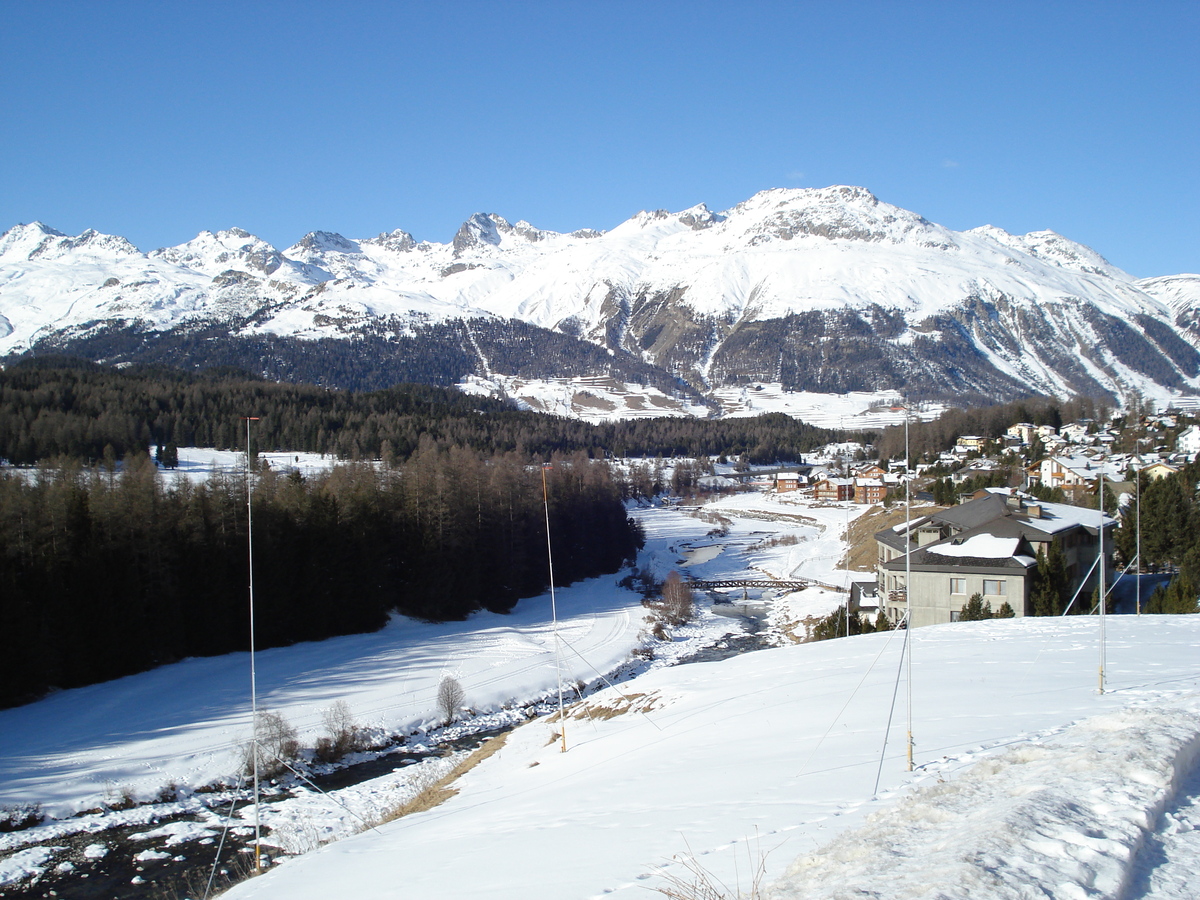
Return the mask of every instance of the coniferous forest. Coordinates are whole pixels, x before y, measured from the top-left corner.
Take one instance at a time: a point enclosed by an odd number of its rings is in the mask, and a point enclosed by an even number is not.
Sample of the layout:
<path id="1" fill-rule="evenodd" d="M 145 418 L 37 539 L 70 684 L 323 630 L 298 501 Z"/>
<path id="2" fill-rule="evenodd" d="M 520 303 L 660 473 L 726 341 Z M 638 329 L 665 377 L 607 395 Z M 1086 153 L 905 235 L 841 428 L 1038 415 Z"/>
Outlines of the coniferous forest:
<path id="1" fill-rule="evenodd" d="M 247 507 L 245 479 L 214 476 L 202 484 L 163 478 L 144 452 L 113 470 L 60 459 L 29 473 L 0 473 L 0 613 L 5 624 L 6 648 L 0 707 L 27 701 L 52 688 L 68 688 L 117 677 L 190 656 L 226 653 L 249 648 Z M 459 619 L 480 608 L 506 612 L 520 598 L 538 594 L 549 586 L 541 467 L 514 453 L 488 457 L 458 447 L 440 451 L 427 440 L 402 467 L 349 462 L 313 478 L 264 470 L 252 477 L 256 644 L 267 647 L 377 629 L 392 610 L 431 620 Z M 556 458 L 546 473 L 556 581 L 563 584 L 617 570 L 640 543 L 605 463 L 580 454 Z"/>
<path id="2" fill-rule="evenodd" d="M 839 436 L 835 432 L 811 426 L 783 414 L 715 421 L 683 418 L 631 420 L 597 425 L 518 409 L 501 400 L 465 395 L 452 388 L 407 384 L 365 393 L 331 390 L 311 385 L 269 382 L 237 370 L 212 369 L 195 372 L 156 368 L 115 369 L 87 362 L 44 358 L 23 360 L 0 372 L 0 458 L 21 466 L 63 455 L 94 462 L 163 445 L 242 449 L 245 440 L 239 417 L 256 416 L 255 437 L 261 449 L 318 452 L 344 459 L 407 460 L 424 435 L 441 447 L 460 446 L 488 454 L 516 451 L 547 459 L 550 453 L 584 451 L 592 456 L 693 457 L 724 455 L 757 463 L 794 460 Z"/>
<path id="3" fill-rule="evenodd" d="M 169 466 L 179 445 L 244 449 L 244 416 L 256 416 L 252 460 L 262 448 L 322 452 L 345 461 L 317 477 L 259 467 L 252 480 L 257 646 L 267 647 L 377 629 L 393 611 L 431 620 L 460 618 L 475 610 L 507 611 L 518 599 L 542 593 L 548 585 L 542 463 L 546 480 L 556 581 L 563 584 L 616 570 L 637 551 L 641 535 L 621 503 L 629 488 L 604 461 L 608 455 L 698 457 L 722 454 L 764 462 L 793 459 L 831 439 L 832 434 L 780 415 L 726 421 L 644 420 L 599 426 L 517 410 L 507 403 L 437 387 L 406 385 L 364 394 L 269 382 L 232 370 L 116 369 L 76 360 L 25 360 L 0 373 L 0 457 L 30 469 L 0 472 L 0 611 L 8 640 L 0 706 L 24 702 L 45 692 L 118 677 L 189 656 L 218 654 L 249 648 L 247 490 L 244 478 L 215 474 L 202 484 L 165 476 L 146 451 L 157 446 Z"/>

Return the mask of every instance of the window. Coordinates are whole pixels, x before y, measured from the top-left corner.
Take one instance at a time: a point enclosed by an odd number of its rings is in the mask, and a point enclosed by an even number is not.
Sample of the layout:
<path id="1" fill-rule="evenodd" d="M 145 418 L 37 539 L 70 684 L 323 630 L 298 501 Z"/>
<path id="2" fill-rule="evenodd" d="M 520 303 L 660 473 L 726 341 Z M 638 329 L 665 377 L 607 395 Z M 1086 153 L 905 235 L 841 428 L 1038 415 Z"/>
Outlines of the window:
<path id="1" fill-rule="evenodd" d="M 966 578 L 959 578 L 953 577 L 950 579 L 951 591 L 952 594 L 966 594 Z"/>
<path id="2" fill-rule="evenodd" d="M 1007 596 L 1007 582 L 1002 580 L 989 580 L 985 579 L 983 594 L 991 596 Z"/>

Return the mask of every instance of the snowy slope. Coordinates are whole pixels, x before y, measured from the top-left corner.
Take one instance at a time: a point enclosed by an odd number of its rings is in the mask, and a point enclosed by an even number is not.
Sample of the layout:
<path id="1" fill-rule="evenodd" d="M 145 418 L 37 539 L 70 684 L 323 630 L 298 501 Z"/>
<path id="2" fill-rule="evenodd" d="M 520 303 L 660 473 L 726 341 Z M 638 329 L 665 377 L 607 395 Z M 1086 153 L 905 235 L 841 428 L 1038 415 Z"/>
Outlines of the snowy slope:
<path id="1" fill-rule="evenodd" d="M 405 897 L 639 897 L 671 876 L 687 878 L 682 862 L 692 859 L 724 884 L 746 886 L 762 852 L 769 882 L 797 864 L 772 897 L 905 897 L 1117 897 L 1131 876 L 1138 849 L 1196 760 L 1200 722 L 1194 654 L 1200 621 L 1126 618 L 1112 628 L 1113 692 L 1095 695 L 1095 622 L 1008 621 L 914 631 L 914 732 L 919 770 L 904 774 L 903 706 L 883 749 L 900 639 L 883 635 L 761 652 L 726 661 L 652 672 L 627 690 L 637 712 L 572 720 L 573 745 L 563 755 L 544 725 L 518 729 L 501 751 L 463 779 L 460 795 L 439 808 L 326 847 L 232 890 L 230 898 Z M 621 708 L 628 702 L 613 694 L 592 700 L 592 709 Z M 1150 656 L 1157 661 L 1153 677 L 1141 672 Z M 882 757 L 881 790 L 873 788 Z M 468 852 L 472 866 L 454 866 Z"/>

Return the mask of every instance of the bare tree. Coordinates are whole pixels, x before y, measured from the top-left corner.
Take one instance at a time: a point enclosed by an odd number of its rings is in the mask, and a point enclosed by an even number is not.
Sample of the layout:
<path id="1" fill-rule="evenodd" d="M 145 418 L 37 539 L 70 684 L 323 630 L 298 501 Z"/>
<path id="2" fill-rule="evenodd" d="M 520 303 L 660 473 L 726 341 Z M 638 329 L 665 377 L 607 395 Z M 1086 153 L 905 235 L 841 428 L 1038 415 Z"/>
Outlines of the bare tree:
<path id="1" fill-rule="evenodd" d="M 253 740 L 244 746 L 244 769 L 248 774 L 254 770 L 254 757 L 257 750 L 259 774 L 265 777 L 273 777 L 282 772 L 299 753 L 299 746 L 296 730 L 281 714 L 261 709 L 258 713 L 257 738 L 257 748 Z"/>
<path id="2" fill-rule="evenodd" d="M 355 722 L 348 703 L 344 700 L 338 700 L 330 707 L 322 710 L 322 719 L 328 734 L 317 740 L 316 751 L 317 758 L 322 761 L 330 761 L 339 759 L 349 753 L 363 748 L 362 732 Z"/>
<path id="3" fill-rule="evenodd" d="M 693 599 L 692 588 L 681 577 L 677 571 L 672 571 L 668 576 L 663 586 L 661 607 L 663 615 L 667 622 L 672 625 L 677 625 L 685 623 L 693 616 Z"/>
<path id="4" fill-rule="evenodd" d="M 447 725 L 456 720 L 465 698 L 465 692 L 458 680 L 452 676 L 446 675 L 442 679 L 439 685 L 437 697 L 437 704 L 443 714 Z"/>

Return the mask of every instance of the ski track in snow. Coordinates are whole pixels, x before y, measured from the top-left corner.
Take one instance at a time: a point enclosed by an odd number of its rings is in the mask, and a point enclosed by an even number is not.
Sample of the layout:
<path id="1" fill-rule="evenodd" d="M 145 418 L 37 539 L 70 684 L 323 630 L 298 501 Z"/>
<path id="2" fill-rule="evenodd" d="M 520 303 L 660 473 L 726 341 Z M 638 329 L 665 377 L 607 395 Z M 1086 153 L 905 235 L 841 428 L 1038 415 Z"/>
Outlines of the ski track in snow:
<path id="1" fill-rule="evenodd" d="M 1128 900 L 1171 900 L 1196 894 L 1197 867 L 1200 862 L 1200 760 L 1194 760 L 1191 770 L 1184 781 L 1175 802 L 1161 815 L 1156 832 L 1149 837 L 1137 860 Z"/>

